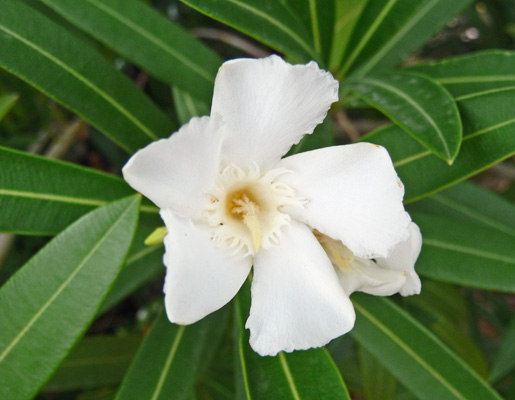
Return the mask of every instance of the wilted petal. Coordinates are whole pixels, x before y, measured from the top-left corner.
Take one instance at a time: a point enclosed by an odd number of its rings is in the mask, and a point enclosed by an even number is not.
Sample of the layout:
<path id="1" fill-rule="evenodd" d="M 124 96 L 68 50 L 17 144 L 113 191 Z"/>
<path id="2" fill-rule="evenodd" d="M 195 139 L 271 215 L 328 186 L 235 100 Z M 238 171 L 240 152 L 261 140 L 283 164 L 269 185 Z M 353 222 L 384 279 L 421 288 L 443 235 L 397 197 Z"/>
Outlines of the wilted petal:
<path id="1" fill-rule="evenodd" d="M 165 248 L 164 263 L 167 267 L 167 271 L 164 289 L 166 311 L 170 321 L 180 324 L 191 324 L 222 307 L 233 298 L 247 277 L 251 267 L 251 258 L 243 257 L 241 252 L 237 254 L 232 254 L 226 249 L 216 248 L 212 240 L 210 231 L 203 226 L 195 225 L 191 221 L 177 216 L 169 210 L 163 208 L 161 215 L 168 229 L 168 234 L 164 239 Z"/>
<path id="2" fill-rule="evenodd" d="M 256 255 L 252 288 L 252 302 L 250 316 L 245 326 L 250 330 L 250 342 L 253 349 L 261 355 L 274 355 L 281 351 L 290 352 L 297 349 L 304 349 L 323 346 L 331 340 L 349 331 L 354 326 L 355 314 L 351 302 L 340 286 L 335 272 L 326 254 L 308 227 L 293 220 L 291 226 L 284 230 L 280 247 L 262 250 Z"/>
<path id="3" fill-rule="evenodd" d="M 297 195 L 308 200 L 304 207 L 284 207 L 283 211 L 333 239 L 340 240 L 358 257 L 364 258 L 387 257 L 394 246 L 398 243 L 408 239 L 410 216 L 405 212 L 402 202 L 404 188 L 395 171 L 387 151 L 382 147 L 367 143 L 360 143 L 351 145 L 331 147 L 299 154 L 284 159 L 278 164 L 294 173 L 282 175 L 280 179 L 291 187 L 297 190 Z"/>
<path id="4" fill-rule="evenodd" d="M 206 199 L 205 193 L 214 182 L 214 178 L 218 170 L 220 149 L 222 136 L 221 126 L 222 122 L 220 117 L 210 117 L 194 118 L 177 132 L 168 138 L 156 141 L 136 153 L 123 168 L 124 179 L 135 189 L 147 197 L 161 208 L 171 208 L 182 215 L 194 218 L 198 217 L 204 208 Z"/>
<path id="5" fill-rule="evenodd" d="M 304 65 L 290 65 L 277 56 L 261 59 L 240 59 L 229 61 L 223 64 L 218 73 L 215 84 L 212 111 L 221 115 L 226 125 L 228 136 L 223 146 L 222 157 L 227 163 L 231 162 L 243 168 L 255 161 L 264 171 L 270 167 L 307 133 L 312 133 L 315 127 L 323 121 L 331 104 L 338 100 L 338 83 L 328 72 L 322 71 L 314 61 Z"/>
<path id="6" fill-rule="evenodd" d="M 415 271 L 414 267 L 421 250 L 422 242 L 422 236 L 419 228 L 413 221 L 409 226 L 411 234 L 410 239 L 399 244 L 395 247 L 391 255 L 385 259 L 379 258 L 376 260 L 378 265 L 383 268 L 387 268 L 391 270 L 402 271 L 406 276 L 406 283 L 400 288 L 399 293 L 404 296 L 419 294 L 421 290 L 421 284 L 420 279 Z"/>

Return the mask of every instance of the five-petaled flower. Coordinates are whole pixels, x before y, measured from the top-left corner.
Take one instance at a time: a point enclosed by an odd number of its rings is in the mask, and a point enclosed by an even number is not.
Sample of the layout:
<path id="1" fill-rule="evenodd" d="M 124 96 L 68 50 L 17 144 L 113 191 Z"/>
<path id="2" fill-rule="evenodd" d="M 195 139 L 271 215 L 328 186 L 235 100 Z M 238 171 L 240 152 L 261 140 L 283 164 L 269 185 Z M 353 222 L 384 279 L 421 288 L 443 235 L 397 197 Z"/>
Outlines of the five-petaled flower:
<path id="1" fill-rule="evenodd" d="M 223 63 L 216 78 L 211 116 L 193 119 L 169 138 L 157 141 L 136 153 L 122 170 L 128 183 L 159 206 L 168 232 L 164 242 L 166 250 L 164 257 L 167 273 L 164 287 L 166 312 L 170 321 L 181 324 L 191 324 L 228 303 L 239 290 L 253 266 L 252 303 L 246 326 L 250 331 L 250 344 L 260 355 L 274 355 L 279 352 L 321 346 L 352 329 L 356 317 L 348 294 L 356 290 L 385 295 L 394 293 L 411 294 L 420 291 L 420 282 L 412 267 L 420 249 L 420 233 L 402 206 L 404 188 L 397 176 L 387 151 L 382 147 L 366 143 L 330 147 L 281 158 L 291 147 L 323 121 L 332 103 L 338 100 L 338 82 L 314 62 L 304 65 L 290 65 L 277 56 L 261 59 L 239 59 Z"/>

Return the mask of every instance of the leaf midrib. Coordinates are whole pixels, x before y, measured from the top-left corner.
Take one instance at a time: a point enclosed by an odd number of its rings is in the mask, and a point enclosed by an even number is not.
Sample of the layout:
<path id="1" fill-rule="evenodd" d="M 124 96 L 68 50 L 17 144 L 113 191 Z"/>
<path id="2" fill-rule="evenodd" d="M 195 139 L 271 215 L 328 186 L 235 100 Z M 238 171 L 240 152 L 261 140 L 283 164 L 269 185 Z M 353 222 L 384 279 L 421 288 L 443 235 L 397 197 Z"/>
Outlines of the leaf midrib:
<path id="1" fill-rule="evenodd" d="M 131 209 L 131 207 L 127 207 L 125 211 L 121 214 L 90 251 L 83 259 L 76 268 L 69 276 L 43 305 L 38 312 L 34 315 L 20 332 L 10 343 L 0 355 L 0 363 L 8 356 L 11 351 L 23 338 L 28 331 L 46 311 L 63 291 L 67 288 L 97 250 L 104 242 L 114 229 L 118 226 L 120 222 Z"/>
<path id="2" fill-rule="evenodd" d="M 228 2 L 233 4 L 238 7 L 245 9 L 250 12 L 258 16 L 267 21 L 278 28 L 285 33 L 304 49 L 311 57 L 316 58 L 316 53 L 314 53 L 313 49 L 293 31 L 279 21 L 273 18 L 269 15 L 247 4 L 240 2 L 236 0 L 225 0 Z M 204 13 L 211 14 L 202 9 L 190 4 L 189 0 L 180 0 L 186 3 Z M 231 23 L 232 26 L 242 31 L 242 27 L 237 26 L 233 23 Z M 250 32 L 248 33 L 253 36 Z"/>
<path id="3" fill-rule="evenodd" d="M 446 388 L 457 398 L 461 400 L 469 400 L 463 396 L 458 390 L 431 366 L 424 361 L 409 345 L 402 340 L 357 302 L 353 302 L 354 306 L 364 316 L 394 342 L 400 347 L 413 359 L 419 364 L 438 381 Z"/>
<path id="4" fill-rule="evenodd" d="M 447 243 L 437 239 L 433 239 L 428 237 L 423 237 L 423 244 L 431 246 L 446 249 L 465 254 L 502 262 L 515 265 L 515 257 L 502 256 L 498 254 L 459 245 Z"/>
<path id="5" fill-rule="evenodd" d="M 92 82 L 76 71 L 48 52 L 29 40 L 19 35 L 15 32 L 0 24 L 0 30 L 15 38 L 42 55 L 65 71 L 83 84 L 88 87 L 110 104 L 141 131 L 147 136 L 153 140 L 157 140 L 158 138 L 155 134 L 140 121 L 137 119 L 118 102 Z M 115 140 L 119 144 L 123 147 L 127 147 Z"/>
<path id="6" fill-rule="evenodd" d="M 379 26 L 386 17 L 391 9 L 395 4 L 398 0 L 388 0 L 388 2 L 379 14 L 377 18 L 371 25 L 367 31 L 363 36 L 354 49 L 351 53 L 346 62 L 338 73 L 338 77 L 341 78 L 343 77 L 352 65 L 355 60 L 359 55 L 368 42 L 368 40 L 375 32 L 379 27 Z"/>
<path id="7" fill-rule="evenodd" d="M 214 77 L 209 72 L 201 67 L 190 59 L 186 57 L 181 53 L 176 51 L 171 47 L 150 32 L 135 24 L 130 20 L 126 18 L 115 10 L 102 3 L 99 3 L 95 0 L 85 0 L 94 6 L 110 15 L 121 23 L 138 33 L 149 41 L 157 46 L 192 70 L 196 71 L 200 76 L 210 83 L 214 83 Z"/>
<path id="8" fill-rule="evenodd" d="M 432 201 L 433 200 L 440 203 L 445 205 L 457 211 L 492 227 L 498 230 L 508 234 L 515 237 L 515 230 L 510 230 L 508 226 L 502 224 L 498 221 L 494 219 L 485 216 L 481 213 L 477 212 L 473 209 L 444 196 L 440 194 L 436 194 L 431 197 Z"/>
<path id="9" fill-rule="evenodd" d="M 515 122 L 515 117 L 513 119 L 496 124 L 478 131 L 463 136 L 463 142 L 464 142 L 477 136 L 480 136 L 496 129 L 502 128 Z M 407 164 L 420 158 L 428 156 L 433 153 L 429 151 L 424 151 L 394 162 L 394 167 L 399 167 Z"/>
<path id="10" fill-rule="evenodd" d="M 0 188 L 0 195 L 35 199 L 46 200 L 71 204 L 94 206 L 94 207 L 106 205 L 109 201 L 105 200 L 93 199 L 61 195 L 28 191 L 23 191 Z M 157 207 L 151 206 L 141 205 L 140 210 L 145 212 L 154 213 L 160 212 Z"/>
<path id="11" fill-rule="evenodd" d="M 185 330 L 185 326 L 179 326 L 179 327 L 175 336 L 169 353 L 162 371 L 160 375 L 155 389 L 151 398 L 151 400 L 156 400 L 160 394 L 165 381 L 165 379 L 168 374 L 180 343 Z"/>
<path id="12" fill-rule="evenodd" d="M 370 78 L 362 78 L 361 81 L 364 82 L 368 82 L 372 85 L 375 85 L 393 93 L 403 99 L 411 105 L 426 119 L 436 132 L 442 144 L 447 157 L 447 159 L 451 159 L 450 151 L 442 132 L 432 117 L 411 97 L 407 95 L 393 86 L 383 82 Z"/>
<path id="13" fill-rule="evenodd" d="M 362 67 L 360 67 L 355 76 L 361 76 L 365 75 L 372 69 L 376 66 L 379 61 L 374 61 L 383 57 L 386 52 L 391 50 L 392 47 L 397 43 L 398 43 L 402 36 L 417 23 L 426 15 L 426 11 L 428 11 L 434 7 L 440 0 L 434 0 L 428 3 L 410 18 L 409 18 L 407 23 L 393 36 L 392 36 L 388 42 L 382 44 L 380 50 L 375 53 L 373 57 L 368 60 Z"/>

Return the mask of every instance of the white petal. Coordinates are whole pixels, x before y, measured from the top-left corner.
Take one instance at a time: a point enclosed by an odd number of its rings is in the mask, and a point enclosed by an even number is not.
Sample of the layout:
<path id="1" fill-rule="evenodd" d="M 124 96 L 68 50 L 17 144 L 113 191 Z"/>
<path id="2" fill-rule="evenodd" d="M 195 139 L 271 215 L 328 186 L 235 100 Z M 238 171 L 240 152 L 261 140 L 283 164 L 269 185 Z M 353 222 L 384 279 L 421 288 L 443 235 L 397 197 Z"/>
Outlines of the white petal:
<path id="1" fill-rule="evenodd" d="M 274 355 L 281 351 L 290 351 L 323 346 L 331 340 L 349 331 L 354 326 L 355 316 L 353 306 L 341 287 L 335 272 L 326 254 L 308 227 L 293 220 L 291 226 L 284 228 L 280 246 L 258 252 L 255 258 L 252 288 L 252 302 L 250 315 L 245 326 L 250 330 L 250 343 L 253 349 L 261 355 Z"/>
<path id="2" fill-rule="evenodd" d="M 387 257 L 394 246 L 398 243 L 408 239 L 410 217 L 404 210 L 402 202 L 404 188 L 395 171 L 391 160 L 386 150 L 382 147 L 367 143 L 360 143 L 343 146 L 331 147 L 303 153 L 283 159 L 278 165 L 294 172 L 280 177 L 282 181 L 297 190 L 297 196 L 307 199 L 308 203 L 303 207 L 284 207 L 283 211 L 333 239 L 340 240 L 358 257 L 364 258 Z"/>
<path id="3" fill-rule="evenodd" d="M 406 275 L 401 271 L 393 270 L 379 267 L 373 260 L 355 259 L 349 263 L 349 269 L 337 267 L 336 270 L 343 288 L 348 295 L 356 291 L 359 291 L 374 295 L 383 296 L 388 296 L 397 293 L 402 286 L 406 283 Z"/>
<path id="4" fill-rule="evenodd" d="M 203 117 L 193 119 L 170 137 L 156 141 L 134 154 L 123 169 L 124 178 L 132 187 L 147 197 L 161 208 L 171 208 L 185 216 L 196 218 L 201 211 L 206 200 L 205 192 L 214 181 L 214 176 L 218 172 L 220 148 L 222 136 L 221 123 L 220 117 Z"/>
<path id="5" fill-rule="evenodd" d="M 211 238 L 210 232 L 207 228 L 197 225 L 186 219 L 177 216 L 169 210 L 163 208 L 161 215 L 169 231 L 164 241 L 166 251 L 163 259 L 167 269 L 164 291 L 166 311 L 170 321 L 180 324 L 191 324 L 222 307 L 233 298 L 244 282 L 251 268 L 251 258 L 243 257 L 241 252 L 233 256 L 227 249 L 216 248 Z"/>
<path id="6" fill-rule="evenodd" d="M 238 59 L 224 63 L 218 73 L 215 84 L 212 111 L 221 115 L 228 129 L 228 136 L 223 146 L 222 157 L 228 162 L 232 162 L 243 168 L 253 161 L 264 170 L 272 166 L 295 144 L 306 134 L 312 133 L 315 127 L 323 121 L 331 104 L 338 100 L 338 83 L 328 72 L 322 71 L 314 61 L 304 65 L 290 65 L 277 56 L 271 56 L 263 59 Z"/>
<path id="7" fill-rule="evenodd" d="M 397 245 L 390 256 L 386 259 L 378 258 L 376 261 L 379 266 L 393 270 L 402 271 L 406 276 L 406 283 L 400 288 L 399 293 L 404 296 L 419 294 L 421 290 L 421 284 L 420 279 L 415 271 L 414 267 L 421 250 L 422 242 L 422 236 L 419 227 L 413 222 L 409 225 L 411 236 L 408 240 Z"/>

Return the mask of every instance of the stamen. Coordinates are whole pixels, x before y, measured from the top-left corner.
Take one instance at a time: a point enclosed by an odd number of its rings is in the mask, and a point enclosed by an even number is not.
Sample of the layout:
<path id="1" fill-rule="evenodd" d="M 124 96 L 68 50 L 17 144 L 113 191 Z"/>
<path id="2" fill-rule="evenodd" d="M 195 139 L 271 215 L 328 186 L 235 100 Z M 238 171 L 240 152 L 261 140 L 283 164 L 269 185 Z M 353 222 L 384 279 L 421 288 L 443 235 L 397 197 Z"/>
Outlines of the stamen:
<path id="1" fill-rule="evenodd" d="M 230 210 L 234 214 L 240 214 L 243 218 L 243 222 L 250 232 L 252 237 L 252 243 L 254 252 L 256 252 L 260 249 L 262 240 L 261 231 L 259 220 L 259 206 L 250 200 L 246 194 L 243 194 L 241 198 L 232 200 L 235 206 Z"/>

